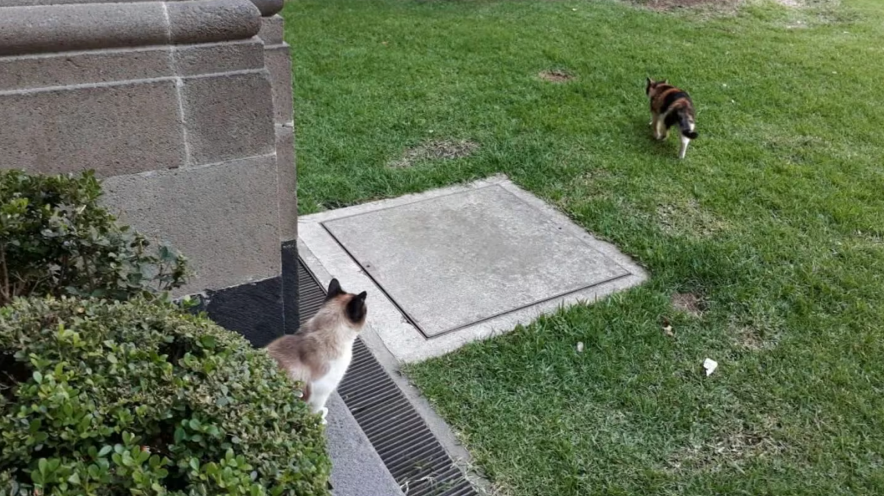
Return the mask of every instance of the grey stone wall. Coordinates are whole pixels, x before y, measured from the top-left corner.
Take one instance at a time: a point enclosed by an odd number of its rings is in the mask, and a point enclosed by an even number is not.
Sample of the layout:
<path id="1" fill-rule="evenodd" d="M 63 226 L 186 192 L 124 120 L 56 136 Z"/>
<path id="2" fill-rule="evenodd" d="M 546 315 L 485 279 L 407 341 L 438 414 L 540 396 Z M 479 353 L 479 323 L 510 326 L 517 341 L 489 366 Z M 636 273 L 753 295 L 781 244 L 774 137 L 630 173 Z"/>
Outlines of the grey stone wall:
<path id="1" fill-rule="evenodd" d="M 0 168 L 16 168 L 51 174 L 92 169 L 105 181 L 106 203 L 128 223 L 156 239 L 169 242 L 189 257 L 197 274 L 180 294 L 217 290 L 281 276 L 281 244 L 296 239 L 296 179 L 289 47 L 283 40 L 282 0 L 198 0 L 109 2 L 105 0 L 0 0 Z"/>

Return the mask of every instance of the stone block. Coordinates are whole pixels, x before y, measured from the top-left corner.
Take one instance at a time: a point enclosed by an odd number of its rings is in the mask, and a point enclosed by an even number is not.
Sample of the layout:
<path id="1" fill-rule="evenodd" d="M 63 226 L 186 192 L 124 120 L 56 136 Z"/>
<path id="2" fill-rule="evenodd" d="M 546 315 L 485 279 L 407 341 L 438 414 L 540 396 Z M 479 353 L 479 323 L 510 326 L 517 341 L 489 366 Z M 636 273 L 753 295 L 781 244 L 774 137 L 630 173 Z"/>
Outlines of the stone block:
<path id="1" fill-rule="evenodd" d="M 279 213 L 280 238 L 283 242 L 297 239 L 297 183 L 294 130 L 291 126 L 278 126 L 276 128 L 276 147 L 278 171 Z"/>
<path id="2" fill-rule="evenodd" d="M 273 98 L 274 120 L 276 124 L 286 124 L 293 121 L 293 101 L 292 68 L 288 44 L 283 44 L 266 48 L 264 57 L 266 66 L 270 74 Z"/>
<path id="3" fill-rule="evenodd" d="M 109 3 L 113 1 L 119 1 L 117 0 L 3 0 L 4 6 L 29 6 L 52 5 L 74 4 L 83 3 Z M 133 0 L 136 1 L 143 1 L 141 0 Z"/>
<path id="4" fill-rule="evenodd" d="M 260 14 L 257 8 L 251 2 L 242 0 L 198 0 L 194 1 L 165 2 L 168 14 L 171 37 L 174 42 L 182 44 L 191 43 L 200 43 L 249 38 L 257 34 L 260 29 Z"/>
<path id="5" fill-rule="evenodd" d="M 104 4 L 83 4 L 40 6 L 4 7 L 0 19 L 0 55 L 63 51 L 98 48 L 162 44 L 168 42 L 168 26 L 161 2 L 137 2 L 129 4 L 124 3 Z"/>
<path id="6" fill-rule="evenodd" d="M 104 48 L 144 46 L 167 44 L 207 43 L 252 38 L 261 28 L 261 13 L 250 0 L 195 0 L 190 1 L 137 1 L 106 3 L 100 2 L 66 3 L 62 5 L 44 5 L 4 6 L 0 21 L 0 55 L 11 55 Z M 15 4 L 23 0 L 6 0 Z"/>
<path id="7" fill-rule="evenodd" d="M 181 166 L 185 159 L 185 149 L 174 80 L 86 86 L 39 91 L 29 90 L 0 93 L 0 122 L 4 123 L 0 136 L 0 149 L 5 151 L 0 168 L 21 168 L 44 173 L 58 173 L 94 169 L 99 176 L 108 176 Z"/>
<path id="8" fill-rule="evenodd" d="M 281 270 L 279 234 L 277 229 L 276 170 L 275 156 L 271 154 L 202 168 L 170 170 L 114 177 L 104 181 L 105 196 L 104 201 L 125 222 L 154 239 L 167 242 L 187 256 L 196 274 L 187 286 L 177 291 L 175 296 L 219 289 L 280 276 Z"/>
<path id="9" fill-rule="evenodd" d="M 264 67 L 263 46 L 260 41 L 254 39 L 246 41 L 204 44 L 181 46 L 174 48 L 175 65 L 178 75 L 187 76 L 247 70 L 260 69 Z"/>
<path id="10" fill-rule="evenodd" d="M 52 5 L 74 4 L 95 3 L 119 3 L 121 0 L 2 0 L 4 6 L 29 6 Z M 127 0 L 131 3 L 136 2 L 158 1 L 156 0 Z M 186 1 L 184 0 L 170 0 L 173 1 Z"/>
<path id="11" fill-rule="evenodd" d="M 258 8 L 262 16 L 271 16 L 281 11 L 284 5 L 284 0 L 251 0 L 254 5 Z"/>
<path id="12" fill-rule="evenodd" d="M 271 90 L 268 73 L 264 70 L 246 73 L 217 75 L 184 79 L 182 93 L 186 127 L 192 165 L 207 164 L 256 155 L 272 154 L 275 147 Z"/>
<path id="13" fill-rule="evenodd" d="M 169 77 L 175 75 L 171 65 L 170 50 L 167 46 L 135 49 L 113 49 L 6 57 L 0 57 L 0 91 L 57 86 Z"/>
<path id="14" fill-rule="evenodd" d="M 275 15 L 271 17 L 265 17 L 261 19 L 262 24 L 258 36 L 265 44 L 270 45 L 280 44 L 284 42 L 284 21 L 282 17 L 278 15 Z"/>

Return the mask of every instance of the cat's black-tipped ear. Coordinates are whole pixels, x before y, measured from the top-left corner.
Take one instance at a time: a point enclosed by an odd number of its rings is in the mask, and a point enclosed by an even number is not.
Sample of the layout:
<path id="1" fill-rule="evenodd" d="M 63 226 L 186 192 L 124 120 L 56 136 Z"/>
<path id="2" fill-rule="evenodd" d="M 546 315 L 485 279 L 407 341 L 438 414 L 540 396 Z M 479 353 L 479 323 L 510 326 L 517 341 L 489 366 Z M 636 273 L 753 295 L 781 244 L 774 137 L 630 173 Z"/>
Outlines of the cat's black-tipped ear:
<path id="1" fill-rule="evenodd" d="M 367 312 L 365 301 L 368 293 L 364 291 L 353 297 L 348 303 L 346 311 L 349 320 L 355 323 L 359 323 L 364 320 Z"/>
<path id="2" fill-rule="evenodd" d="M 344 292 L 339 282 L 336 278 L 333 278 L 329 285 L 327 292 L 326 298 L 325 300 L 327 301 L 331 299 L 344 293 Z"/>

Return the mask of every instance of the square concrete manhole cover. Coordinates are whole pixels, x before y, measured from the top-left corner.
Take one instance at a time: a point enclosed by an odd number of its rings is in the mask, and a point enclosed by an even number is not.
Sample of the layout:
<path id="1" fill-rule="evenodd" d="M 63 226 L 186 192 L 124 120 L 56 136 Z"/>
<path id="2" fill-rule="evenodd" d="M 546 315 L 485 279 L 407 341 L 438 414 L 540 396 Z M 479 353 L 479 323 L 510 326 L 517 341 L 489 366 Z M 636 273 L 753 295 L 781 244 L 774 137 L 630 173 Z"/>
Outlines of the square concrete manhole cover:
<path id="1" fill-rule="evenodd" d="M 431 338 L 490 318 L 628 275 L 628 271 L 577 237 L 565 232 L 541 212 L 499 185 L 491 186 L 325 222 L 324 226 L 393 300 L 426 337 Z"/>
<path id="2" fill-rule="evenodd" d="M 543 202 L 503 179 L 492 180 L 309 216 L 300 223 L 302 241 L 326 271 L 341 279 L 346 289 L 349 282 L 342 278 L 355 267 L 360 276 L 368 279 L 409 323 L 413 324 L 427 346 L 466 331 L 467 337 L 456 340 L 461 343 L 519 323 L 574 299 L 590 300 L 644 280 L 643 271 L 609 245 L 598 241 Z M 322 236 L 328 237 L 350 260 L 331 252 L 323 254 L 322 246 L 331 246 Z M 377 332 L 384 337 L 383 323 L 376 323 Z M 366 289 L 353 282 L 353 290 Z M 392 350 L 399 346 L 383 341 Z"/>

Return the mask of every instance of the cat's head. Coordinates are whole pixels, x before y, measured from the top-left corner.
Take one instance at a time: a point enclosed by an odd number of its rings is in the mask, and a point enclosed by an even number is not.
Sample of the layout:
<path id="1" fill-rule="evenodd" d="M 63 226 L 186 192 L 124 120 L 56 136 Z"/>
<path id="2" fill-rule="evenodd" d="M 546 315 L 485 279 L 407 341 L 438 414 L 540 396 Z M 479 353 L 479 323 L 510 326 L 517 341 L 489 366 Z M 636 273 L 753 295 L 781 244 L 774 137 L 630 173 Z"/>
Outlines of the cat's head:
<path id="1" fill-rule="evenodd" d="M 358 329 L 363 326 L 367 315 L 367 307 L 365 303 L 367 293 L 364 291 L 358 294 L 348 293 L 342 289 L 341 285 L 337 279 L 332 279 L 329 285 L 324 305 L 336 305 L 339 310 L 342 314 L 352 326 Z"/>
<path id="2" fill-rule="evenodd" d="M 654 92 L 658 86 L 664 84 L 668 84 L 668 80 L 666 79 L 659 81 L 655 81 L 649 77 L 646 78 L 647 82 L 646 87 L 646 96 L 652 97 Z"/>

